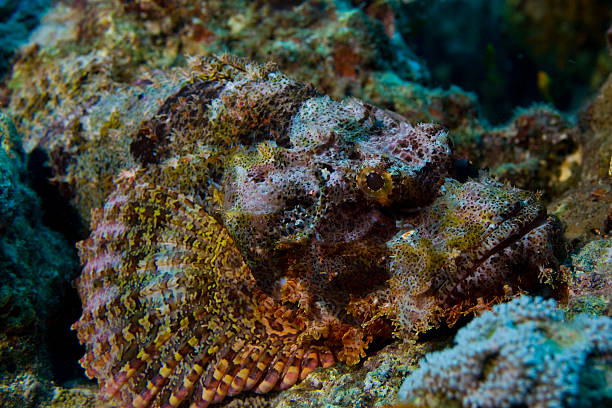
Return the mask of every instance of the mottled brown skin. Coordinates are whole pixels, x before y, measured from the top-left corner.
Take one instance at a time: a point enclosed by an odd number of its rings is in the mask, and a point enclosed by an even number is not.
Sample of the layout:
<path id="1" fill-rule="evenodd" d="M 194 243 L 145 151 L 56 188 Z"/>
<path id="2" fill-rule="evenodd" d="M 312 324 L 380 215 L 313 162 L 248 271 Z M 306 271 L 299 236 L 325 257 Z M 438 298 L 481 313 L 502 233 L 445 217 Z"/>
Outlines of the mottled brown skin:
<path id="1" fill-rule="evenodd" d="M 84 314 L 74 326 L 88 351 L 81 361 L 89 376 L 99 379 L 101 395 L 128 407 L 205 407 L 247 390 L 259 393 L 290 387 L 318 367 L 327 367 L 338 361 L 354 364 L 360 361 L 373 338 L 391 338 L 393 325 L 398 336 L 405 339 L 447 320 L 451 325 L 458 315 L 537 285 L 540 268 L 555 265 L 551 243 L 556 233 L 532 195 L 489 182 L 461 184 L 447 179 L 453 163 L 445 130 L 432 125 L 412 125 L 396 115 L 355 100 L 338 102 L 322 96 L 310 87 L 268 69 L 228 59 L 211 64 L 195 64 L 188 84 L 166 102 L 155 117 L 145 120 L 131 148 L 141 167 L 122 172 L 104 206 L 92 212 L 92 236 L 78 245 L 85 270 L 77 284 L 83 302 Z M 464 245 L 457 240 L 457 228 L 465 228 L 471 235 Z M 411 260 L 418 259 L 433 259 L 424 270 Z M 413 304 L 425 305 L 420 314 L 414 315 Z M 552 269 L 543 275 L 555 281 Z M 421 228 L 421 235 L 407 234 Z M 545 225 L 543 232 L 530 232 Z"/>

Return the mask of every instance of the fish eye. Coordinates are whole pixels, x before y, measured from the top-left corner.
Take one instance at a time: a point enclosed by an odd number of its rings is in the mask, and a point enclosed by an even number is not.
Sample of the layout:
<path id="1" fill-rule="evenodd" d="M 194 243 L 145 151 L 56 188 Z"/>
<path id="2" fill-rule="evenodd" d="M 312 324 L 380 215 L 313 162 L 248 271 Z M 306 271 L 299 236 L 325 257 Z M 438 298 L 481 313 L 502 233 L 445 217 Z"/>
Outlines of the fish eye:
<path id="1" fill-rule="evenodd" d="M 369 188 L 374 191 L 377 191 L 383 188 L 385 184 L 383 177 L 379 174 L 375 172 L 371 172 L 367 174 L 366 179 L 366 183 Z"/>
<path id="2" fill-rule="evenodd" d="M 389 205 L 391 201 L 390 198 L 393 188 L 393 184 L 390 173 L 385 170 L 382 170 L 370 167 L 364 167 L 359 172 L 357 176 L 357 183 L 359 188 L 370 198 L 375 200 L 384 205 Z"/>

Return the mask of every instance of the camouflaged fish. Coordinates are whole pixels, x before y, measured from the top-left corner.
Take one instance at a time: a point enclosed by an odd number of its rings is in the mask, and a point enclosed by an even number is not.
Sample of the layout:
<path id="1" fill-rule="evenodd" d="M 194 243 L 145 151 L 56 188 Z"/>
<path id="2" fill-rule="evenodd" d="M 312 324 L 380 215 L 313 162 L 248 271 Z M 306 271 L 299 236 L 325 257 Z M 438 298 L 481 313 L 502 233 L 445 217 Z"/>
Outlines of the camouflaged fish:
<path id="1" fill-rule="evenodd" d="M 130 137 L 132 154 L 140 167 L 122 171 L 104 206 L 92 212 L 91 236 L 78 245 L 84 269 L 76 284 L 83 302 L 83 316 L 73 325 L 88 351 L 81 361 L 88 375 L 99 380 L 101 396 L 125 407 L 206 407 L 243 392 L 264 393 L 288 388 L 319 367 L 328 367 L 339 361 L 354 365 L 361 360 L 373 338 L 409 337 L 445 322 L 452 326 L 457 317 L 541 285 L 543 278 L 555 283 L 555 244 L 559 233 L 555 220 L 549 217 L 533 195 L 490 181 L 455 181 L 447 131 L 435 125 L 412 125 L 400 116 L 356 100 L 336 101 L 274 70 L 225 58 L 218 61 L 193 64 L 184 85 L 150 118 L 144 118 L 140 131 Z"/>

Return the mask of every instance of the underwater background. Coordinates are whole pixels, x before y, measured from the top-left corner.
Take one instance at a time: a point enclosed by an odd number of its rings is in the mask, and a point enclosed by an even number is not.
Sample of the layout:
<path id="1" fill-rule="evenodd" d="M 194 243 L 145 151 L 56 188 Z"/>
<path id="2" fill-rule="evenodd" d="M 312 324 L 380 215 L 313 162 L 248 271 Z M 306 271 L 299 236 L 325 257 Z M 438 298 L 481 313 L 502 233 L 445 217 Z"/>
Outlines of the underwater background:
<path id="1" fill-rule="evenodd" d="M 173 406 L 282 407 L 561 407 L 612 406 L 612 0 L 315 0 L 311 1 L 83 0 L 0 1 L 0 407 L 24 407 Z M 215 282 L 181 281 L 184 265 L 205 259 L 214 264 L 219 253 L 230 260 L 210 270 Z M 182 363 L 194 365 L 202 364 L 195 387 L 180 393 Z M 241 370 L 265 362 L 252 392 L 237 384 Z M 272 352 L 269 361 L 232 348 L 245 331 L 243 342 Z M 222 299 L 199 309 L 184 300 L 207 291 Z M 205 344 L 214 364 L 196 360 L 200 344 L 185 352 L 191 337 Z M 200 320 L 219 323 L 206 334 L 194 331 Z M 145 367 L 121 384 L 121 377 L 136 362 Z M 143 357 L 146 344 L 160 346 L 151 362 Z M 158 333 L 171 328 L 177 337 L 162 345 Z M 160 243 L 181 241 L 186 248 L 173 253 Z M 163 263 L 178 278 L 159 281 Z M 131 294 L 146 298 L 153 300 L 128 306 Z M 155 258 L 156 269 L 135 270 Z"/>

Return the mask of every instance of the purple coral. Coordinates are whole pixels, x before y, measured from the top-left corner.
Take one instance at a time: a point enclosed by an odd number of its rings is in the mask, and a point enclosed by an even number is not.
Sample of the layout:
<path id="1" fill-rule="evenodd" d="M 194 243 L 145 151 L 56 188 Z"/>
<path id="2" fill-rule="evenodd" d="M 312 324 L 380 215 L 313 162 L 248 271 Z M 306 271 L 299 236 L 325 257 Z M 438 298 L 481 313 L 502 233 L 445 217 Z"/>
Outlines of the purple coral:
<path id="1" fill-rule="evenodd" d="M 603 406 L 612 402 L 609 381 L 609 376 L 612 370 L 612 319 L 581 314 L 569 321 L 565 320 L 564 311 L 557 309 L 554 301 L 522 296 L 508 303 L 495 306 L 491 312 L 484 313 L 459 331 L 455 339 L 455 347 L 427 355 L 419 368 L 407 377 L 399 392 L 399 398 L 418 406 L 432 407 L 454 405 L 475 408 L 524 406 L 545 408 L 577 406 Z"/>

